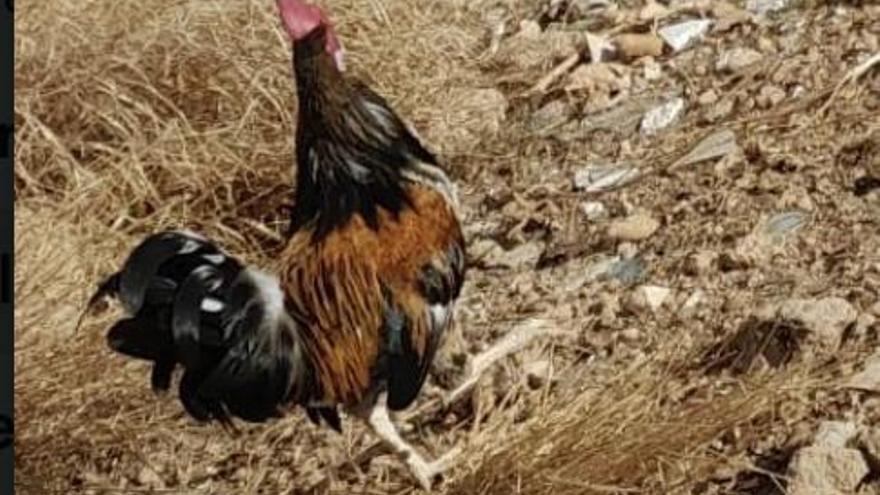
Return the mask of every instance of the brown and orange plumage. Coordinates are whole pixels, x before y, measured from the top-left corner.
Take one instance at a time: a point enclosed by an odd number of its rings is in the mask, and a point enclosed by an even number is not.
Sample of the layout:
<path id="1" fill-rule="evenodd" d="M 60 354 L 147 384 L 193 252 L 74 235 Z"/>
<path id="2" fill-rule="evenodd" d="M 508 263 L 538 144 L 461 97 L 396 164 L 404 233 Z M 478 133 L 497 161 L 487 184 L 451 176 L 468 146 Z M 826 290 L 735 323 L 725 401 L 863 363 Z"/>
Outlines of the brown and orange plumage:
<path id="1" fill-rule="evenodd" d="M 448 313 L 461 284 L 463 252 L 462 236 L 455 213 L 440 194 L 420 185 L 413 185 L 405 189 L 413 204 L 394 218 L 385 211 L 379 212 L 375 230 L 360 217 L 354 217 L 346 227 L 332 232 L 318 243 L 312 230 L 304 230 L 295 234 L 282 254 L 280 275 L 291 309 L 304 319 L 303 344 L 313 359 L 320 389 L 314 400 L 320 403 L 355 405 L 372 391 L 374 375 L 390 375 L 391 386 L 389 400 L 392 410 L 408 406 L 424 379 L 440 334 L 448 323 L 448 318 L 432 318 L 432 311 Z"/>
<path id="2" fill-rule="evenodd" d="M 336 429 L 341 429 L 340 408 L 360 417 L 400 455 L 420 483 L 427 488 L 450 456 L 429 464 L 400 436 L 386 411 L 407 408 L 418 396 L 444 332 L 451 323 L 454 303 L 463 284 L 465 255 L 455 189 L 434 157 L 380 95 L 344 73 L 341 46 L 323 12 L 302 0 L 277 0 L 284 27 L 292 40 L 299 109 L 296 137 L 296 190 L 288 242 L 271 274 L 244 265 L 199 234 L 172 230 L 147 237 L 131 254 L 122 268 L 101 285 L 93 300 L 104 294 L 116 295 L 128 313 L 107 334 L 111 347 L 121 353 L 155 362 L 151 384 L 157 389 L 168 389 L 176 366 L 183 367 L 179 396 L 186 410 L 197 419 L 264 421 L 281 414 L 287 404 L 301 405 L 316 424 L 323 420 Z"/>

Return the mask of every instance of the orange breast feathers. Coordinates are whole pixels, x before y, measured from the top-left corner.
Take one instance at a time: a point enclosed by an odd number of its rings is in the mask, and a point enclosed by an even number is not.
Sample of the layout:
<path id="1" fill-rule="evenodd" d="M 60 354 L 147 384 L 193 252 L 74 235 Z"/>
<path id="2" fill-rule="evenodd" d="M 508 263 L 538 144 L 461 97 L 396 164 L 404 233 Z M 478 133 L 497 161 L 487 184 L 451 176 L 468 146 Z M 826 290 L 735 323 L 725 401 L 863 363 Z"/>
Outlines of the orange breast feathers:
<path id="1" fill-rule="evenodd" d="M 317 389 L 312 400 L 326 404 L 356 405 L 379 379 L 387 383 L 389 408 L 396 409 L 405 407 L 414 400 L 423 383 L 441 335 L 450 322 L 452 305 L 460 290 L 464 273 L 464 250 L 461 230 L 456 214 L 441 194 L 425 187 L 412 185 L 407 189 L 413 204 L 395 218 L 383 209 L 380 213 L 378 231 L 369 228 L 357 214 L 343 227 L 331 233 L 321 243 L 314 243 L 307 228 L 295 234 L 281 256 L 281 280 L 290 308 L 304 320 L 302 342 L 314 368 Z"/>

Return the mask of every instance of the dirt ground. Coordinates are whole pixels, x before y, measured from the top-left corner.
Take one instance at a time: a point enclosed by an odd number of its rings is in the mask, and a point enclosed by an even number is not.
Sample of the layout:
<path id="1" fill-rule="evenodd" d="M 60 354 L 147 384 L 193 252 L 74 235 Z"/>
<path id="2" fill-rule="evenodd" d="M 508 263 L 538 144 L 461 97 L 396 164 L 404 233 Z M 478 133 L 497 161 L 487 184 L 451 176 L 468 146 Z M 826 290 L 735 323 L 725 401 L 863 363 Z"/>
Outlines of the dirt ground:
<path id="1" fill-rule="evenodd" d="M 419 402 L 399 418 L 407 437 L 432 456 L 459 445 L 465 449 L 437 492 L 453 494 L 685 494 L 880 493 L 880 130 L 880 5 L 866 1 L 670 2 L 562 0 L 439 0 L 414 4 L 405 0 L 326 0 L 321 3 L 338 26 L 352 72 L 372 83 L 441 155 L 462 193 L 470 266 L 455 325 Z M 292 135 L 296 113 L 289 52 L 270 1 L 90 0 L 21 4 L 16 11 L 16 483 L 19 493 L 161 493 L 204 494 L 343 493 L 396 494 L 417 491 L 396 459 L 373 450 L 375 440 L 359 422 L 345 418 L 343 435 L 311 425 L 300 410 L 267 425 L 242 425 L 239 435 L 188 420 L 174 394 L 157 398 L 149 389 L 147 367 L 110 353 L 103 336 L 118 309 L 101 309 L 76 332 L 75 323 L 96 283 L 115 268 L 143 235 L 168 226 L 185 226 L 205 233 L 248 262 L 268 267 L 281 245 L 292 188 Z M 464 399 L 444 408 L 432 407 L 463 379 L 476 353 L 537 317 L 552 329 L 493 367 Z M 689 21 L 696 34 L 679 50 L 667 32 Z"/>

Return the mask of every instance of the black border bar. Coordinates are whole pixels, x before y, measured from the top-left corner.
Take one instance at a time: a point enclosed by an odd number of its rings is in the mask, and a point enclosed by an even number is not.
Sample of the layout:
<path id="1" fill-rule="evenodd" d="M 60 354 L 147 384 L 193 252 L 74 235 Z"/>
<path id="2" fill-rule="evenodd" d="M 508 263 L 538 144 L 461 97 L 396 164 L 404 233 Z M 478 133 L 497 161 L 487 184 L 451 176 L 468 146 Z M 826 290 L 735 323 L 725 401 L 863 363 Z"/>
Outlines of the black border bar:
<path id="1" fill-rule="evenodd" d="M 13 357 L 14 337 L 13 330 L 14 318 L 13 314 L 14 294 L 13 272 L 14 266 L 13 254 L 14 206 L 13 168 L 14 110 L 13 102 L 14 88 L 14 39 L 13 0 L 4 0 L 0 6 L 0 75 L 0 156 L 0 494 L 14 494 L 14 439 L 13 435 L 14 407 L 13 401 L 14 387 L 14 364 Z"/>

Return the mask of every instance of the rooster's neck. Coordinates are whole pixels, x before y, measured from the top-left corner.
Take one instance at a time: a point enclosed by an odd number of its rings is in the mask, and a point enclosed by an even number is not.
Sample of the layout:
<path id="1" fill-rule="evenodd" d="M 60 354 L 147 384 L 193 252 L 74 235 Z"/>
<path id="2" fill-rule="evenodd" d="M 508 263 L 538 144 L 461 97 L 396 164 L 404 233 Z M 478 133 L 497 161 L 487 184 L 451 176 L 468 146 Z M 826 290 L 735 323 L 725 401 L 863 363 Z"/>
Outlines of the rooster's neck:
<path id="1" fill-rule="evenodd" d="M 426 163 L 436 165 L 435 157 L 424 148 L 394 112 L 383 98 L 358 81 L 342 76 L 332 58 L 321 49 L 310 53 L 306 47 L 295 51 L 295 65 L 299 110 L 296 140 L 296 191 L 291 228 L 293 232 L 306 228 L 314 228 L 314 240 L 320 241 L 333 230 L 344 227 L 354 215 L 360 215 L 368 226 L 378 230 L 379 211 L 383 209 L 395 216 L 412 205 L 406 190 L 411 171 Z"/>

